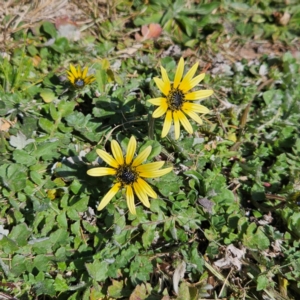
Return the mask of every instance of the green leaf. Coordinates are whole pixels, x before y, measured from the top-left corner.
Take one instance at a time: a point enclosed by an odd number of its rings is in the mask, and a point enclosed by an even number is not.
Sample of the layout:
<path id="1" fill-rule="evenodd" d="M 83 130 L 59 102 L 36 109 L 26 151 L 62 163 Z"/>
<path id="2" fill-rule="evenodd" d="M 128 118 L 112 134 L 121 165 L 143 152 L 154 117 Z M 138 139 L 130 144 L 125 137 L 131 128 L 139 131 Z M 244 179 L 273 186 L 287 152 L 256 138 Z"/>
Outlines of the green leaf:
<path id="1" fill-rule="evenodd" d="M 53 101 L 56 97 L 55 93 L 52 90 L 48 89 L 43 89 L 40 93 L 41 98 L 43 99 L 45 103 L 49 103 Z"/>
<path id="2" fill-rule="evenodd" d="M 94 280 L 102 282 L 102 281 L 106 280 L 107 277 L 108 263 L 104 261 L 100 261 L 96 260 L 92 263 L 86 263 L 85 265 L 87 270 L 89 274 Z"/>
<path id="3" fill-rule="evenodd" d="M 69 50 L 69 44 L 68 40 L 64 37 L 60 37 L 62 38 L 57 38 L 54 43 L 49 47 L 51 48 L 55 51 L 61 54 L 63 54 L 67 51 Z"/>
<path id="4" fill-rule="evenodd" d="M 122 298 L 124 297 L 123 292 L 123 285 L 124 287 L 123 281 L 119 281 L 115 280 L 112 279 L 112 285 L 108 287 L 108 291 L 110 296 L 111 297 L 115 299 Z"/>
<path id="5" fill-rule="evenodd" d="M 57 108 L 62 117 L 65 117 L 71 114 L 74 110 L 76 103 L 76 102 L 71 101 L 61 100 L 58 104 Z"/>
<path id="6" fill-rule="evenodd" d="M 153 267 L 151 263 L 147 257 L 140 256 L 136 256 L 134 260 L 131 262 L 130 267 L 130 277 L 133 284 L 137 284 L 140 282 L 145 282 L 149 280 L 150 279 L 150 275 L 153 270 Z"/>
<path id="7" fill-rule="evenodd" d="M 54 141 L 52 142 L 45 142 L 37 145 L 37 149 L 33 151 L 32 155 L 33 154 L 36 157 L 43 157 L 44 160 L 51 159 L 59 155 L 57 152 L 57 148 L 59 147 L 60 143 L 59 141 Z"/>
<path id="8" fill-rule="evenodd" d="M 32 45 L 28 45 L 30 46 L 27 46 L 27 49 L 30 55 L 33 56 L 37 55 L 39 53 L 36 47 Z"/>
<path id="9" fill-rule="evenodd" d="M 43 21 L 42 28 L 46 33 L 47 33 L 53 38 L 57 36 L 57 32 L 55 26 L 51 23 L 47 21 L 45 21 L 44 23 Z"/>
<path id="10" fill-rule="evenodd" d="M 257 227 L 255 223 L 251 223 L 247 229 L 247 233 L 243 235 L 243 242 L 245 246 L 254 249 L 266 250 L 270 245 L 270 242 L 268 238 L 264 233 L 263 231 L 263 227 Z"/>
<path id="11" fill-rule="evenodd" d="M 64 229 L 59 229 L 52 233 L 51 232 L 50 239 L 51 243 L 52 243 L 54 248 L 58 248 L 60 245 L 64 245 L 68 243 L 69 237 L 69 233 Z"/>
<path id="12" fill-rule="evenodd" d="M 57 217 L 57 222 L 61 228 L 65 228 L 66 229 L 68 228 L 68 224 L 65 212 L 61 212 Z"/>
<path id="13" fill-rule="evenodd" d="M 29 230 L 27 226 L 23 223 L 16 226 L 14 226 L 8 237 L 16 241 L 19 246 L 24 246 L 28 243 L 27 240 L 31 234 L 31 230 Z"/>
<path id="14" fill-rule="evenodd" d="M 53 129 L 54 125 L 53 121 L 47 120 L 49 119 L 41 118 L 39 120 L 39 126 L 46 132 L 51 133 L 51 132 Z"/>
<path id="15" fill-rule="evenodd" d="M 9 238 L 1 234 L 0 237 L 0 247 L 1 251 L 2 251 L 7 254 L 11 254 L 16 253 L 14 252 L 18 250 L 18 246 L 16 242 Z"/>
<path id="16" fill-rule="evenodd" d="M 56 293 L 55 290 L 54 284 L 54 280 L 52 279 L 44 279 L 43 280 L 39 280 L 35 281 L 37 282 L 33 287 L 36 292 L 36 294 L 37 296 L 42 295 L 47 295 L 52 296 L 54 297 Z"/>
<path id="17" fill-rule="evenodd" d="M 50 264 L 49 263 L 51 260 L 51 258 L 43 254 L 38 254 L 40 255 L 36 255 L 33 261 L 33 267 L 40 271 L 47 272 L 48 272 L 50 268 Z"/>
<path id="18" fill-rule="evenodd" d="M 69 290 L 69 286 L 66 281 L 64 277 L 60 274 L 57 274 L 57 275 L 55 279 L 54 286 L 56 291 L 61 292 L 63 292 Z"/>
<path id="19" fill-rule="evenodd" d="M 18 150 L 18 149 L 13 152 L 13 158 L 17 163 L 22 164 L 28 166 L 34 165 L 36 162 L 36 161 L 35 157 L 34 157 L 23 150 Z"/>
<path id="20" fill-rule="evenodd" d="M 71 191 L 75 194 L 78 194 L 81 188 L 82 188 L 82 184 L 77 180 L 74 180 L 71 185 L 70 187 Z"/>
<path id="21" fill-rule="evenodd" d="M 89 196 L 85 196 L 78 198 L 79 197 L 74 197 L 72 200 L 72 209 L 74 209 L 80 212 L 82 212 L 86 211 L 88 206 Z"/>
<path id="22" fill-rule="evenodd" d="M 27 272 L 27 264 L 26 257 L 22 255 L 18 255 L 18 254 L 14 256 L 11 263 L 12 267 L 11 268 L 11 272 L 17 277 L 24 273 L 26 270 Z"/>
<path id="23" fill-rule="evenodd" d="M 180 300 L 189 300 L 191 299 L 190 295 L 189 288 L 186 282 L 182 281 L 179 287 L 179 291 L 177 299 Z"/>
<path id="24" fill-rule="evenodd" d="M 106 77 L 108 77 L 106 71 L 102 69 L 103 70 L 96 70 L 96 72 L 95 76 L 97 84 L 98 84 L 98 88 L 100 92 L 104 92 L 105 90 L 105 86 L 108 82 L 108 78 Z"/>
<path id="25" fill-rule="evenodd" d="M 49 106 L 50 112 L 52 119 L 56 121 L 57 120 L 61 117 L 61 113 L 58 111 L 56 109 L 55 105 L 52 103 L 51 102 Z"/>
<path id="26" fill-rule="evenodd" d="M 161 153 L 161 150 L 162 148 L 159 142 L 155 141 L 148 141 L 144 144 L 143 144 L 140 150 L 140 152 L 142 151 L 149 146 L 153 147 L 152 148 L 152 149 L 149 156 L 147 160 L 150 160 Z"/>
<path id="27" fill-rule="evenodd" d="M 211 13 L 220 6 L 220 2 L 212 2 L 205 4 L 201 4 L 197 5 L 197 7 L 192 10 L 187 10 L 187 12 L 193 13 L 201 15 L 207 15 Z"/>
<path id="28" fill-rule="evenodd" d="M 0 166 L 0 177 L 2 177 L 2 179 L 3 185 L 7 187 L 11 190 L 15 192 L 19 191 L 25 188 L 26 186 L 26 177 L 27 177 L 26 173 L 26 169 L 22 165 L 18 164 L 13 164 L 9 165 L 5 164 L 5 165 Z"/>
<path id="29" fill-rule="evenodd" d="M 151 226 L 147 226 L 145 231 L 142 236 L 143 245 L 146 250 L 152 243 L 154 239 L 155 235 L 155 231 L 156 225 L 149 225 Z"/>
<path id="30" fill-rule="evenodd" d="M 43 179 L 43 175 L 40 173 L 36 171 L 31 171 L 30 173 L 30 177 L 33 182 L 38 185 L 42 185 L 44 183 Z"/>
<path id="31" fill-rule="evenodd" d="M 256 290 L 258 291 L 266 289 L 269 285 L 269 280 L 266 275 L 260 275 L 259 277 L 258 275 L 257 282 L 257 286 Z"/>

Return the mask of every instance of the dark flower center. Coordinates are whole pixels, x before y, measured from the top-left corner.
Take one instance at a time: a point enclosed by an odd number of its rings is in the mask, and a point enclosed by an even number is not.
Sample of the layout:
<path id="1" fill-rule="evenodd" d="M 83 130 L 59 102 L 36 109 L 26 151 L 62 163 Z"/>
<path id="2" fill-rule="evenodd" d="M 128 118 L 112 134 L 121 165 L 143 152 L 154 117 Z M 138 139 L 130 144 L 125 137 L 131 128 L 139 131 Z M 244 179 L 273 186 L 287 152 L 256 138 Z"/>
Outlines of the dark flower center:
<path id="1" fill-rule="evenodd" d="M 84 82 L 81 78 L 77 79 L 76 80 L 74 83 L 77 87 L 83 87 L 85 83 Z"/>
<path id="2" fill-rule="evenodd" d="M 167 99 L 169 107 L 172 111 L 176 111 L 181 109 L 183 104 L 185 101 L 185 97 L 183 92 L 177 88 L 175 89 L 172 88 L 167 97 Z"/>
<path id="3" fill-rule="evenodd" d="M 137 180 L 138 176 L 138 174 L 130 167 L 132 166 L 124 165 L 117 170 L 117 174 L 116 175 L 118 180 L 124 185 L 129 185 L 133 183 Z"/>

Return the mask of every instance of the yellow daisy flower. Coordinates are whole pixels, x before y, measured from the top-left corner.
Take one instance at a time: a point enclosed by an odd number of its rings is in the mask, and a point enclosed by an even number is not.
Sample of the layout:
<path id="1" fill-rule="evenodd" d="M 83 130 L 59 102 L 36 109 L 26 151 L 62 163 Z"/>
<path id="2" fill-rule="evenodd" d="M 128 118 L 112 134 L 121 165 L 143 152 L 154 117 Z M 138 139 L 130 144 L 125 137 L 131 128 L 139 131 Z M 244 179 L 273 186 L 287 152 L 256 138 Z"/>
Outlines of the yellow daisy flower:
<path id="1" fill-rule="evenodd" d="M 135 138 L 133 135 L 129 141 L 125 158 L 124 157 L 120 146 L 116 140 L 112 140 L 111 147 L 113 157 L 105 151 L 98 149 L 96 150 L 97 154 L 112 168 L 106 167 L 101 167 L 93 168 L 87 171 L 87 174 L 91 176 L 102 176 L 111 175 L 115 176 L 116 180 L 115 184 L 113 186 L 104 197 L 98 207 L 98 210 L 102 210 L 111 200 L 119 190 L 125 188 L 126 198 L 129 210 L 132 214 L 136 214 L 136 211 L 134 201 L 134 193 L 136 194 L 145 207 L 150 207 L 148 196 L 153 198 L 157 198 L 157 195 L 147 182 L 141 177 L 148 178 L 153 178 L 162 176 L 170 172 L 173 168 L 171 167 L 159 170 L 163 166 L 165 162 L 163 161 L 149 163 L 142 165 L 143 162 L 147 159 L 151 152 L 152 148 L 150 145 L 134 158 L 137 143 Z"/>
<path id="2" fill-rule="evenodd" d="M 182 79 L 184 68 L 184 60 L 181 58 L 178 65 L 173 83 L 171 83 L 165 69 L 161 66 L 162 79 L 156 77 L 154 80 L 157 86 L 165 97 L 154 98 L 147 101 L 154 105 L 159 106 L 153 113 L 153 118 L 158 118 L 166 114 L 161 137 L 165 137 L 169 132 L 173 119 L 175 128 L 175 139 L 178 139 L 180 135 L 180 124 L 182 124 L 186 131 L 191 134 L 193 131 L 192 127 L 186 116 L 187 115 L 199 124 L 203 123 L 201 119 L 197 113 L 205 114 L 210 112 L 209 109 L 202 105 L 190 102 L 193 101 L 203 99 L 212 95 L 214 90 L 201 90 L 190 92 L 189 91 L 197 85 L 201 81 L 205 78 L 205 72 L 193 78 L 198 68 L 198 63 L 195 63 Z"/>
<path id="3" fill-rule="evenodd" d="M 83 71 L 81 71 L 81 67 L 79 65 L 76 71 L 76 69 L 71 63 L 70 65 L 70 69 L 71 70 L 67 71 L 69 81 L 70 81 L 72 85 L 76 88 L 82 88 L 87 85 L 95 81 L 95 77 L 92 75 L 87 76 L 88 71 L 88 67 L 85 67 Z"/>

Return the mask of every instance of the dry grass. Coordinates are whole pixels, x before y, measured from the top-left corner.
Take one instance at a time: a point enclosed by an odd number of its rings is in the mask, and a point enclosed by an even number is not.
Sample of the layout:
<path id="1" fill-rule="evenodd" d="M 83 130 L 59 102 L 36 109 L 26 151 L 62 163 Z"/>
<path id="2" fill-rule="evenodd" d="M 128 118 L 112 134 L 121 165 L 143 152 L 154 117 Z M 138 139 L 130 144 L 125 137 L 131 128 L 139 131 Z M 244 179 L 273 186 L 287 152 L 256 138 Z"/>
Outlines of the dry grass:
<path id="1" fill-rule="evenodd" d="M 23 0 L 19 1 L 13 0 L 9 0 L 0 7 L 0 43 L 6 45 L 10 41 L 12 41 L 11 35 L 22 29 L 27 29 L 42 21 L 48 20 L 54 22 L 59 17 L 67 17 L 75 22 L 78 21 L 82 23 L 90 22 L 89 17 L 87 14 L 87 9 L 83 10 L 80 7 L 88 7 L 89 0 L 85 1 L 80 5 L 74 1 L 62 0 Z"/>

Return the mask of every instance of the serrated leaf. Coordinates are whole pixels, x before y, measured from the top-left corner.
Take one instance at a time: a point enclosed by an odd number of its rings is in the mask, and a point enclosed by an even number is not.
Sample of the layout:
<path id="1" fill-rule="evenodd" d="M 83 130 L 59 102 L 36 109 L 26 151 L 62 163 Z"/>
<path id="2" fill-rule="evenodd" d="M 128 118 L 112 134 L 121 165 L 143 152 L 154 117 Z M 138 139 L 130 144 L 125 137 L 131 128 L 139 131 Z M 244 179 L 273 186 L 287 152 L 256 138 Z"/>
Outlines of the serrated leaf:
<path id="1" fill-rule="evenodd" d="M 257 288 L 256 290 L 258 291 L 266 289 L 269 285 L 269 280 L 266 275 L 260 275 L 259 277 L 258 275 L 257 282 Z"/>
<path id="2" fill-rule="evenodd" d="M 13 152 L 13 159 L 18 163 L 28 166 L 34 165 L 36 162 L 36 161 L 35 157 L 34 157 L 23 150 L 18 149 Z"/>
<path id="3" fill-rule="evenodd" d="M 59 141 L 55 141 L 51 142 L 47 142 L 40 144 L 37 145 L 37 149 L 33 151 L 32 155 L 33 154 L 36 157 L 43 157 L 46 161 L 46 159 L 50 159 L 53 157 L 57 156 L 57 149 L 60 143 Z"/>
<path id="4" fill-rule="evenodd" d="M 1 234 L 0 235 L 0 247 L 1 251 L 2 251 L 7 254 L 11 254 L 15 253 L 18 249 L 19 248 L 16 242 L 9 238 Z"/>
<path id="5" fill-rule="evenodd" d="M 19 164 L 13 164 L 9 165 L 5 164 L 5 165 L 0 166 L 0 177 L 2 180 L 3 184 L 11 190 L 15 192 L 19 191 L 25 188 L 26 186 L 26 180 L 27 176 L 26 174 L 26 170 L 24 166 Z"/>
<path id="6" fill-rule="evenodd" d="M 54 284 L 54 280 L 52 279 L 46 279 L 42 280 L 37 280 L 37 282 L 33 287 L 36 292 L 37 296 L 42 295 L 44 295 L 55 296 L 56 292 L 55 291 Z"/>
<path id="7" fill-rule="evenodd" d="M 31 230 L 29 230 L 27 226 L 23 223 L 15 226 L 14 226 L 8 237 L 14 240 L 18 243 L 19 246 L 23 246 L 27 244 L 29 236 L 31 235 Z"/>
<path id="8" fill-rule="evenodd" d="M 130 267 L 130 277 L 133 283 L 137 284 L 139 282 L 145 282 L 149 280 L 151 272 L 153 271 L 153 267 L 151 263 L 148 259 L 147 257 L 137 256 L 136 256 L 134 260 L 131 262 Z"/>
<path id="9" fill-rule="evenodd" d="M 54 284 L 55 290 L 59 292 L 63 292 L 69 290 L 69 286 L 66 281 L 61 274 L 58 274 L 55 279 Z"/>
<path id="10" fill-rule="evenodd" d="M 11 137 L 10 135 L 10 142 L 9 142 L 11 146 L 15 147 L 17 149 L 21 149 L 25 148 L 28 144 L 35 142 L 35 140 L 33 139 L 27 139 L 25 135 L 21 132 L 19 131 L 16 136 L 12 135 Z"/>
<path id="11" fill-rule="evenodd" d="M 119 281 L 115 280 L 112 279 L 112 285 L 108 287 L 108 291 L 109 295 L 115 299 L 122 298 L 124 297 L 122 292 L 124 284 L 123 285 L 123 281 Z"/>
<path id="12" fill-rule="evenodd" d="M 96 260 L 92 263 L 89 263 L 85 264 L 87 270 L 89 274 L 94 280 L 99 281 L 104 281 L 107 277 L 108 263 L 104 261 L 100 261 Z"/>
<path id="13" fill-rule="evenodd" d="M 147 228 L 145 232 L 143 233 L 142 238 L 144 248 L 146 249 L 151 245 L 153 240 L 155 236 L 155 231 L 156 225 L 149 225 L 151 226 L 147 226 Z"/>

